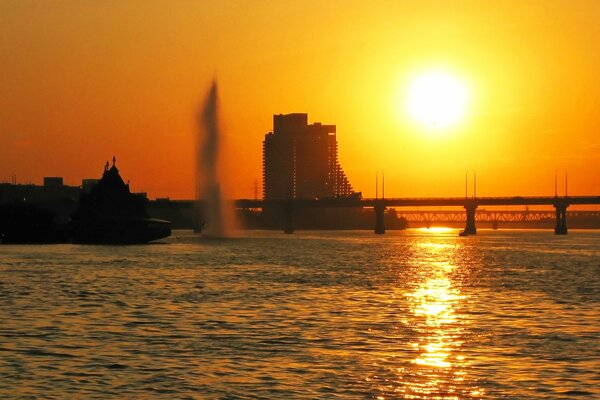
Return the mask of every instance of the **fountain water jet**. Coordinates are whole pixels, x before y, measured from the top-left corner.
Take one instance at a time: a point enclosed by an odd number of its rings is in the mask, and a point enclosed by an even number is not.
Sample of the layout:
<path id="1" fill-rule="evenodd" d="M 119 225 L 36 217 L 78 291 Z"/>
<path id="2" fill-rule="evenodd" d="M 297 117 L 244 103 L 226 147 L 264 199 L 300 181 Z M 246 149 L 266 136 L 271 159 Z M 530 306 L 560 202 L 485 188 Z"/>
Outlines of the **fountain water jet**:
<path id="1" fill-rule="evenodd" d="M 198 221 L 200 226 L 205 226 L 202 232 L 211 237 L 226 237 L 230 235 L 232 230 L 231 217 L 232 211 L 225 206 L 219 170 L 220 155 L 219 151 L 222 138 L 218 121 L 218 96 L 216 80 L 213 80 L 204 106 L 198 117 L 198 134 L 197 165 L 196 174 L 199 203 L 202 221 Z"/>

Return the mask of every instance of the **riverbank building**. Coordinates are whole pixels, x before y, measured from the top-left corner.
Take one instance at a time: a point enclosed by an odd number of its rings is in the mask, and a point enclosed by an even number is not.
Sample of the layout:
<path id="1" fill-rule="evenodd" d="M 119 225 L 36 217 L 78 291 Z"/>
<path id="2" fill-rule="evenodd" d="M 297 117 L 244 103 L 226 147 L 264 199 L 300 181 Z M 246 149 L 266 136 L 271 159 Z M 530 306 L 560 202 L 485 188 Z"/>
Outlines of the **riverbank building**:
<path id="1" fill-rule="evenodd" d="M 360 195 L 355 193 L 338 160 L 338 148 L 335 125 L 324 125 L 318 122 L 308 125 L 308 114 L 303 113 L 273 115 L 273 131 L 266 134 L 263 144 L 263 195 L 265 200 L 280 199 L 317 199 L 337 197 L 347 197 Z"/>

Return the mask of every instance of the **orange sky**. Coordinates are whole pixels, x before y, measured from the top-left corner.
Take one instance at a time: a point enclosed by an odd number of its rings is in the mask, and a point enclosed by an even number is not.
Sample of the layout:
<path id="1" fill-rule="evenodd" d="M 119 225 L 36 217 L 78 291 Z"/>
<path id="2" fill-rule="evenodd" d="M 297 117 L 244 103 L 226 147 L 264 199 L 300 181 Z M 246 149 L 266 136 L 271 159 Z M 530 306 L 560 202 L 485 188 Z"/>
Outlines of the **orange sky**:
<path id="1" fill-rule="evenodd" d="M 253 197 L 253 182 L 261 177 L 262 136 L 271 129 L 273 113 L 308 112 L 310 121 L 337 125 L 340 161 L 355 189 L 373 197 L 375 170 L 385 170 L 387 196 L 462 196 L 466 169 L 477 170 L 478 195 L 553 195 L 555 169 L 569 170 L 569 195 L 600 194 L 600 2 L 592 1 L 411 1 L 273 1 L 57 1 L 0 0 L 0 181 L 10 181 L 13 172 L 19 182 L 41 183 L 43 176 L 64 176 L 66 184 L 79 185 L 82 178 L 99 177 L 105 161 L 116 155 L 120 169 L 135 191 L 147 191 L 150 197 L 192 198 L 194 193 L 195 115 L 214 75 L 218 79 L 225 139 L 228 172 L 233 178 L 232 197 Z M 401 102 L 410 78 L 429 69 L 445 70 L 465 82 L 471 95 L 463 121 L 432 136 L 408 117 Z"/>

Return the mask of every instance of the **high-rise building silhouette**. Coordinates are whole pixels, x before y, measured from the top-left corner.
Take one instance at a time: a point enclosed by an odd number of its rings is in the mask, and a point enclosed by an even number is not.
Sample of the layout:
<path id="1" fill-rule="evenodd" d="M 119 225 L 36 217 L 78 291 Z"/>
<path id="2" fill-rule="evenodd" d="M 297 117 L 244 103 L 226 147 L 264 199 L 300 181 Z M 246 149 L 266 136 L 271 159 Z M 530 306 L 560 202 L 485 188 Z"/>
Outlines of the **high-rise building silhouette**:
<path id="1" fill-rule="evenodd" d="M 308 199 L 332 197 L 346 197 L 354 194 L 352 187 L 343 170 L 338 160 L 338 151 L 335 125 L 323 125 L 319 123 L 308 124 L 308 114 L 303 113 L 273 115 L 273 132 L 266 133 L 263 145 L 263 190 L 265 199 Z"/>

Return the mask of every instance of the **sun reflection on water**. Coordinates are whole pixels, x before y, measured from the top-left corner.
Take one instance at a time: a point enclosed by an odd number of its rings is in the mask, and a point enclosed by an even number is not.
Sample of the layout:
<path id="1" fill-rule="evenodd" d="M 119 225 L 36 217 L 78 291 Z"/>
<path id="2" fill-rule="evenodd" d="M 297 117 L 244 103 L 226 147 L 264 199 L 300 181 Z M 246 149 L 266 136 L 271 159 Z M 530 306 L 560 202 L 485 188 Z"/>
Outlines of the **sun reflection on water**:
<path id="1" fill-rule="evenodd" d="M 427 333 L 426 337 L 420 337 L 420 342 L 415 343 L 420 355 L 414 360 L 415 364 L 443 368 L 451 368 L 452 364 L 450 357 L 452 350 L 459 343 L 453 342 L 453 337 L 460 333 L 460 328 L 454 327 L 457 321 L 454 311 L 453 305 L 462 298 L 457 289 L 453 288 L 448 277 L 442 275 L 428 280 L 414 292 L 407 294 L 412 305 L 414 315 L 424 317 L 426 330 L 421 328 L 422 333 Z"/>
<path id="2" fill-rule="evenodd" d="M 461 305 L 468 301 L 467 296 L 461 292 L 462 280 L 465 274 L 464 262 L 461 258 L 465 250 L 460 244 L 451 240 L 438 241 L 429 237 L 417 244 L 418 255 L 413 262 L 408 283 L 404 292 L 408 313 L 402 320 L 404 324 L 412 333 L 407 347 L 413 355 L 409 364 L 402 368 L 397 369 L 397 381 L 399 385 L 394 389 L 395 395 L 399 394 L 404 398 L 428 398 L 443 399 L 478 398 L 484 395 L 481 389 L 469 382 L 470 359 L 460 350 L 468 335 L 469 321 L 461 312 Z"/>

